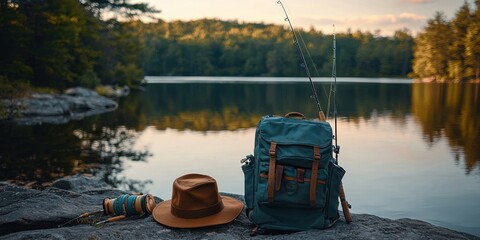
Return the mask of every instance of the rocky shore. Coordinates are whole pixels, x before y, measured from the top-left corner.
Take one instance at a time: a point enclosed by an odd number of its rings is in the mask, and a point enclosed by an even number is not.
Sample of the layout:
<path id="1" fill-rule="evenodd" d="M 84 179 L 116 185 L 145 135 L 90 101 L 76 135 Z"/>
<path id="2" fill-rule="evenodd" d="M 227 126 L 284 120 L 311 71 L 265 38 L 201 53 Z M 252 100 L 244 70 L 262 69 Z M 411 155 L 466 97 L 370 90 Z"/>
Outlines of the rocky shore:
<path id="1" fill-rule="evenodd" d="M 366 214 L 353 214 L 354 223 L 346 224 L 342 216 L 335 226 L 326 230 L 312 230 L 290 234 L 278 235 L 261 235 L 254 237 L 248 236 L 253 227 L 243 212 L 233 223 L 219 226 L 197 229 L 175 229 L 167 228 L 155 222 L 151 216 L 139 217 L 132 217 L 119 221 L 96 226 L 86 221 L 58 228 L 59 225 L 85 212 L 101 210 L 103 198 L 114 198 L 126 193 L 112 188 L 100 179 L 92 176 L 76 175 L 76 176 L 60 179 L 54 182 L 52 186 L 42 191 L 20 187 L 5 183 L 0 183 L 0 239 L 302 239 L 306 240 L 315 239 L 480 239 L 479 237 L 435 226 L 425 222 L 411 219 L 405 219 L 393 220 Z M 226 194 L 241 200 L 244 198 L 238 195 Z M 156 197 L 157 202 L 163 201 Z"/>
<path id="2" fill-rule="evenodd" d="M 86 117 L 111 111 L 117 109 L 118 105 L 114 100 L 100 95 L 96 92 L 85 88 L 77 87 L 66 90 L 64 94 L 46 94 L 36 93 L 27 98 L 16 100 L 13 102 L 3 103 L 18 105 L 15 109 L 19 109 L 17 115 L 18 115 L 14 120 L 20 124 L 30 125 L 46 123 L 55 124 L 62 124 L 72 120 L 78 120 Z M 7 108 L 11 108 L 9 105 Z"/>

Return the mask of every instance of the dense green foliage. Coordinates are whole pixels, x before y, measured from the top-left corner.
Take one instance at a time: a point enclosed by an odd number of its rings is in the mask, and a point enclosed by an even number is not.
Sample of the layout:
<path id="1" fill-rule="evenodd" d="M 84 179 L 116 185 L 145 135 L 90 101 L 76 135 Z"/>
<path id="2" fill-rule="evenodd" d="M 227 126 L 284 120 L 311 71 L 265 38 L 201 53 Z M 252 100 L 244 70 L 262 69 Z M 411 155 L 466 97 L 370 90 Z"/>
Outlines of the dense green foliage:
<path id="1" fill-rule="evenodd" d="M 143 78 L 143 73 L 138 64 L 139 40 L 137 36 L 131 34 L 131 29 L 128 22 L 121 22 L 114 18 L 107 20 L 103 20 L 102 13 L 107 11 L 117 17 L 131 17 L 141 13 L 156 12 L 145 4 L 129 4 L 125 1 L 115 0 L 58 0 L 54 1 L 38 0 L 0 0 L 0 53 L 0 76 L 10 82 L 22 81 L 27 82 L 36 87 L 48 87 L 58 89 L 79 85 L 88 87 L 92 87 L 101 83 L 108 84 L 121 84 L 134 85 Z"/>
<path id="2" fill-rule="evenodd" d="M 133 86 L 140 84 L 144 75 L 225 76 L 301 76 L 305 74 L 292 35 L 287 26 L 257 23 L 243 23 L 213 19 L 165 22 L 161 20 L 151 23 L 143 23 L 135 18 L 158 11 L 143 3 L 131 4 L 123 0 L 0 0 L 0 77 L 4 83 L 22 82 L 37 87 L 62 89 L 73 86 L 95 87 L 100 84 L 115 84 Z M 408 74 L 413 77 L 441 80 L 462 80 L 480 77 L 480 0 L 476 0 L 474 11 L 466 2 L 451 21 L 446 20 L 444 14 L 438 13 L 427 23 L 427 27 L 414 39 L 407 29 L 399 30 L 391 36 L 381 36 L 368 32 L 354 32 L 338 33 L 336 37 L 337 75 L 351 77 L 404 77 Z M 331 34 L 326 34 L 312 28 L 308 30 L 297 30 L 298 35 L 313 76 L 330 76 L 333 59 L 333 40 Z"/>
<path id="3" fill-rule="evenodd" d="M 73 86 L 95 87 L 100 84 L 116 84 L 134 86 L 140 84 L 144 74 L 151 75 L 217 75 L 240 76 L 301 76 L 305 72 L 300 66 L 297 50 L 293 43 L 292 33 L 284 26 L 201 19 L 202 20 L 146 23 L 134 20 L 134 16 L 157 12 L 145 4 L 130 4 L 120 0 L 59 0 L 55 1 L 37 0 L 0 0 L 0 71 L 0 76 L 8 82 L 24 81 L 34 86 L 61 89 Z M 344 33 L 337 35 L 337 71 L 340 76 L 405 76 L 410 70 L 413 39 L 405 29 L 390 37 L 380 37 L 367 32 Z M 332 37 L 310 28 L 310 31 L 300 31 L 313 61 L 308 63 L 314 76 L 329 76 L 332 68 Z M 105 15 L 114 17 L 106 20 Z"/>
<path id="4" fill-rule="evenodd" d="M 467 2 L 458 10 L 454 18 L 449 22 L 442 13 L 437 12 L 435 16 L 427 22 L 427 26 L 422 33 L 419 34 L 415 40 L 413 71 L 412 76 L 420 78 L 429 78 L 436 81 L 447 81 L 451 80 L 458 81 L 473 79 L 479 79 L 480 69 L 480 0 L 475 0 L 476 9 L 472 10 Z"/>
<path id="5" fill-rule="evenodd" d="M 8 82 L 4 76 L 0 76 L 0 97 L 3 99 L 0 99 L 4 104 L 0 104 L 0 119 L 10 118 L 14 116 L 18 111 L 22 109 L 23 106 L 14 103 L 15 99 L 23 97 L 29 86 L 26 82 L 22 81 Z"/>
<path id="6" fill-rule="evenodd" d="M 202 19 L 188 22 L 177 21 L 171 22 L 160 21 L 143 25 L 142 31 L 145 49 L 142 53 L 142 65 L 147 75 L 186 75 L 255 76 L 299 76 L 305 73 L 300 66 L 300 60 L 296 47 L 293 42 L 293 35 L 286 26 L 248 23 L 239 23 L 235 21 L 225 21 L 210 19 Z M 337 71 L 339 76 L 354 76 L 373 77 L 384 76 L 397 77 L 404 76 L 411 71 L 411 66 L 413 39 L 407 30 L 400 30 L 390 37 L 377 36 L 368 32 L 342 33 L 336 35 L 337 41 Z M 313 61 L 308 63 L 314 76 L 330 76 L 332 67 L 333 37 L 311 28 L 309 31 L 298 30 L 300 45 L 306 45 L 308 51 L 303 49 L 308 61 L 310 55 Z"/>

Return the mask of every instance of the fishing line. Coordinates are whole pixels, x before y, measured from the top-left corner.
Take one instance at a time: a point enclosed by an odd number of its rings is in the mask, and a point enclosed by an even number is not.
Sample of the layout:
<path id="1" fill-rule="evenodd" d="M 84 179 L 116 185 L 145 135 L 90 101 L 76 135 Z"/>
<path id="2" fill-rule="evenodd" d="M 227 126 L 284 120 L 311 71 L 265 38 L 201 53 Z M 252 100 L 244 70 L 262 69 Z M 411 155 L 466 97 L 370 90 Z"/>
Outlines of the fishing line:
<path id="1" fill-rule="evenodd" d="M 337 134 L 337 120 L 336 97 L 336 40 L 335 25 L 333 25 L 334 29 L 333 34 L 333 52 L 332 75 L 333 80 L 334 78 L 334 83 L 335 84 L 331 83 L 328 97 L 327 120 L 329 115 L 331 106 L 330 102 L 332 91 L 333 93 L 333 110 L 335 126 L 334 132 L 334 136 L 335 142 L 334 151 L 336 154 L 336 159 L 338 159 L 338 155 L 340 148 L 337 143 L 338 139 Z M 299 41 L 298 40 L 297 34 L 294 29 L 290 19 L 287 13 L 286 9 L 281 0 L 277 0 L 277 4 L 280 4 L 283 10 L 286 17 L 285 19 L 288 23 L 294 38 L 294 44 L 296 45 L 302 60 L 304 64 L 302 64 L 309 79 L 310 85 L 312 89 L 314 99 L 320 114 L 320 118 L 322 119 L 323 112 L 316 91 L 315 87 L 313 83 L 309 69 Z M 315 65 L 301 34 L 299 32 L 298 34 L 312 64 L 319 75 L 318 71 Z M 327 95 L 324 87 L 324 94 Z M 324 115 L 323 117 L 324 121 L 325 119 Z"/>
<path id="2" fill-rule="evenodd" d="M 332 92 L 334 93 L 334 99 L 336 95 L 336 38 L 335 25 L 333 25 L 333 53 L 332 72 L 332 80 L 330 86 L 330 91 L 328 97 L 327 120 L 329 117 L 330 109 L 331 103 L 330 103 Z M 336 111 L 335 101 L 334 104 L 334 111 Z M 334 86 L 334 82 L 335 80 L 335 84 Z M 335 117 L 335 112 L 334 115 Z"/>
<path id="3" fill-rule="evenodd" d="M 297 31 L 298 36 L 299 36 L 303 46 L 311 63 L 311 64 L 313 67 L 317 76 L 320 76 L 320 74 L 312 57 L 311 56 L 310 52 L 307 47 L 300 31 Z M 324 93 L 324 96 L 326 96 L 328 95 L 324 85 L 321 85 L 322 88 Z M 327 112 L 327 118 L 325 119 L 328 119 L 328 109 Z"/>
<path id="4" fill-rule="evenodd" d="M 313 96 L 319 112 L 323 112 L 316 91 L 315 87 L 311 78 L 311 75 L 304 55 L 298 40 L 297 34 L 295 32 L 286 10 L 281 0 L 277 0 L 277 4 L 280 4 L 283 10 L 286 17 L 284 20 L 288 22 L 289 26 L 294 38 L 294 44 L 296 45 L 300 55 L 303 62 L 302 66 L 304 67 L 306 73 L 309 80 L 312 91 Z"/>

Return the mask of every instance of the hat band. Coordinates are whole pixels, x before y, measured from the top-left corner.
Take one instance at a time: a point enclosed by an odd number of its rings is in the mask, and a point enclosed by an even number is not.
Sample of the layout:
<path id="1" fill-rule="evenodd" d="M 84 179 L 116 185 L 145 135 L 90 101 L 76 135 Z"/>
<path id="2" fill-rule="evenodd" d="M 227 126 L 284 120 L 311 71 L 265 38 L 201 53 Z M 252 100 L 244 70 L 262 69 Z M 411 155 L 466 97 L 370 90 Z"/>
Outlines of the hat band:
<path id="1" fill-rule="evenodd" d="M 190 219 L 193 218 L 200 218 L 212 215 L 217 213 L 223 210 L 224 206 L 222 201 L 220 201 L 215 204 L 209 207 L 195 210 L 188 210 L 177 208 L 172 204 L 171 207 L 171 213 L 175 216 L 182 218 Z"/>

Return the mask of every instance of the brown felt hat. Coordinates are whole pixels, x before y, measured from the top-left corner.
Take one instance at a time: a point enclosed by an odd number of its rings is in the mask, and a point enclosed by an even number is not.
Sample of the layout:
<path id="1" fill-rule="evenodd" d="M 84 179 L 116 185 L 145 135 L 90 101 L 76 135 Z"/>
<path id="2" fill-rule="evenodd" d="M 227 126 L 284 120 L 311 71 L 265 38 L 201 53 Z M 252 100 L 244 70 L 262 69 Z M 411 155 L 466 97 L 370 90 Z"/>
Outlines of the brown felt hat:
<path id="1" fill-rule="evenodd" d="M 155 221 L 166 226 L 177 228 L 196 228 L 224 224 L 232 221 L 240 214 L 243 209 L 243 203 L 230 197 L 219 195 L 216 180 L 209 176 L 198 174 L 187 174 L 176 179 L 173 184 L 172 199 L 164 201 L 158 204 L 153 211 L 152 215 Z"/>

